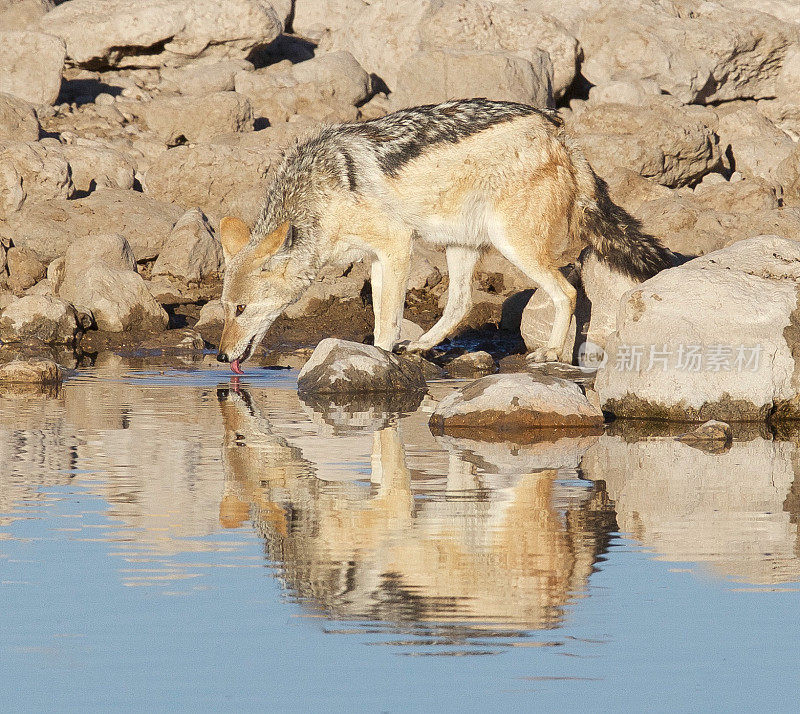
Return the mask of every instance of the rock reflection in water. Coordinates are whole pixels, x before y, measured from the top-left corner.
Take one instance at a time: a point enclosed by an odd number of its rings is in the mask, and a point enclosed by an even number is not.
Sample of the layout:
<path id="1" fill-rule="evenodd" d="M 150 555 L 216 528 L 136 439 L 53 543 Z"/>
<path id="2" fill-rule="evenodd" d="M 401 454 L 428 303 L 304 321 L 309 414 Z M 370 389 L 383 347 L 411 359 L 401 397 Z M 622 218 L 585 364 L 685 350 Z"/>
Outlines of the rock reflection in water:
<path id="1" fill-rule="evenodd" d="M 341 429 L 356 423 L 373 428 L 370 473 L 362 480 L 332 482 L 321 479 L 314 461 L 275 432 L 249 393 L 224 389 L 219 392 L 225 430 L 224 467 L 227 486 L 221 518 L 229 526 L 243 522 L 249 515 L 264 538 L 268 557 L 280 565 L 285 585 L 304 605 L 337 619 L 379 624 L 388 632 L 428 632 L 435 623 L 437 643 L 445 643 L 509 629 L 550 629 L 562 623 L 566 604 L 585 592 L 589 577 L 616 523 L 602 490 L 565 482 L 557 468 L 574 468 L 590 441 L 565 438 L 553 444 L 517 445 L 442 438 L 440 444 L 446 448 L 440 474 L 447 480 L 436 488 L 416 488 L 430 476 L 429 460 L 437 447 L 425 425 L 425 413 L 400 420 L 397 414 L 367 410 L 349 416 L 338 407 L 317 412 L 322 422 Z M 405 432 L 414 433 L 413 455 L 406 456 L 403 440 Z M 420 449 L 421 424 L 425 429 L 430 449 Z M 335 460 L 336 442 L 326 444 L 328 460 Z"/>
<path id="2" fill-rule="evenodd" d="M 654 550 L 659 558 L 671 561 L 705 562 L 718 574 L 744 583 L 773 584 L 800 580 L 800 543 L 798 536 L 797 468 L 799 455 L 797 441 L 777 441 L 756 436 L 746 441 L 734 441 L 730 448 L 720 453 L 704 450 L 668 437 L 627 440 L 621 436 L 605 435 L 589 450 L 582 461 L 583 475 L 604 485 L 614 502 L 620 528 Z"/>

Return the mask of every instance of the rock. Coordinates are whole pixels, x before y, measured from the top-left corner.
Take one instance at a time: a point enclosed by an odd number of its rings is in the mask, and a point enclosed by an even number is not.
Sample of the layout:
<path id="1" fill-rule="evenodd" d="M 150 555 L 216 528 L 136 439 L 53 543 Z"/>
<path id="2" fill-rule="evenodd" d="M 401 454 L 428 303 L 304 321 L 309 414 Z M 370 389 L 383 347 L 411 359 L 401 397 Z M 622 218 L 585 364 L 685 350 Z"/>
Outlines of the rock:
<path id="1" fill-rule="evenodd" d="M 402 392 L 425 391 L 426 385 L 421 369 L 417 364 L 375 347 L 333 338 L 326 338 L 321 341 L 298 376 L 298 391 L 302 393 L 325 394 L 375 392 Z"/>
<path id="2" fill-rule="evenodd" d="M 736 170 L 741 172 L 745 177 L 759 177 L 772 180 L 775 169 L 793 152 L 794 143 L 790 137 L 765 117 L 753 106 L 749 104 L 743 106 L 717 109 L 719 120 L 717 131 L 720 139 L 720 149 L 724 155 L 730 148 Z"/>
<path id="3" fill-rule="evenodd" d="M 666 186 L 682 186 L 698 180 L 705 174 L 715 169 L 720 162 L 720 152 L 714 130 L 717 120 L 712 111 L 704 108 L 680 106 L 674 99 L 666 97 L 649 97 L 646 104 L 638 106 L 622 104 L 601 104 L 588 107 L 570 123 L 570 130 L 577 135 L 583 152 L 597 173 L 604 177 L 616 167 L 627 168 Z"/>
<path id="4" fill-rule="evenodd" d="M 69 164 L 75 189 L 86 192 L 102 187 L 107 187 L 127 190 L 133 188 L 135 175 L 135 165 L 122 153 L 93 140 L 76 139 L 74 143 L 63 145 L 61 149 L 62 154 Z"/>
<path id="5" fill-rule="evenodd" d="M 183 213 L 180 207 L 154 199 L 139 192 L 110 189 L 102 189 L 85 198 L 74 200 L 54 200 L 28 205 L 4 222 L 0 222 L 0 240 L 11 241 L 17 246 L 31 248 L 42 262 L 47 263 L 64 254 L 71 243 L 79 237 L 116 231 L 123 235 L 131 245 L 137 261 L 152 260 L 158 256 L 175 223 Z"/>
<path id="6" fill-rule="evenodd" d="M 67 249 L 60 266 L 55 262 L 48 267 L 48 278 L 52 273 L 52 278 L 59 287 L 67 273 L 73 276 L 79 275 L 86 266 L 95 261 L 101 261 L 112 268 L 125 271 L 136 271 L 136 260 L 132 249 L 128 241 L 120 234 L 110 233 L 108 234 L 97 234 L 78 239 L 71 244 Z"/>
<path id="7" fill-rule="evenodd" d="M 0 0 L 0 25 L 5 31 L 14 30 L 24 30 L 34 24 L 55 6 L 53 0 Z"/>
<path id="8" fill-rule="evenodd" d="M 641 204 L 634 214 L 641 220 L 646 231 L 658 237 L 670 250 L 689 255 L 700 255 L 717 250 L 735 241 L 761 234 L 773 234 L 800 240 L 800 208 L 779 208 L 774 186 L 761 179 L 749 179 L 736 182 L 725 182 L 698 186 L 695 191 Z"/>
<path id="9" fill-rule="evenodd" d="M 294 33 L 317 44 L 329 32 L 333 29 L 334 34 L 339 30 L 344 29 L 368 7 L 368 3 L 363 0 L 328 0 L 324 3 L 304 0 L 295 3 L 292 26 Z"/>
<path id="10" fill-rule="evenodd" d="M 486 376 L 448 395 L 437 406 L 430 419 L 430 426 L 434 431 L 447 433 L 461 429 L 488 430 L 507 436 L 511 433 L 522 434 L 531 429 L 575 428 L 600 427 L 603 423 L 603 413 L 590 405 L 580 388 L 574 383 L 558 378 L 524 372 L 513 374 L 501 374 Z"/>
<path id="11" fill-rule="evenodd" d="M 226 215 L 235 215 L 252 225 L 260 210 L 268 183 L 267 172 L 270 166 L 280 155 L 280 150 L 269 141 L 271 129 L 254 133 L 263 136 L 261 151 L 254 148 L 204 144 L 191 147 L 175 147 L 157 157 L 145 174 L 143 184 L 146 194 L 169 201 L 186 209 L 197 207 L 217 221 Z"/>
<path id="12" fill-rule="evenodd" d="M 730 425 L 725 422 L 714 420 L 709 420 L 689 432 L 682 434 L 677 437 L 678 440 L 688 443 L 710 441 L 715 441 L 730 442 L 732 439 L 732 430 Z"/>
<path id="13" fill-rule="evenodd" d="M 643 203 L 661 198 L 668 198 L 673 195 L 673 191 L 657 182 L 643 177 L 637 172 L 627 168 L 619 167 L 613 167 L 605 172 L 603 178 L 606 180 L 612 200 L 630 213 L 634 213 Z"/>
<path id="14" fill-rule="evenodd" d="M 705 421 L 712 418 L 728 421 L 760 421 L 771 415 L 777 418 L 795 418 L 799 412 L 800 334 L 797 300 L 800 289 L 800 243 L 773 236 L 757 236 L 663 272 L 627 293 L 619 309 L 616 332 L 607 342 L 608 362 L 599 372 L 595 383 L 604 409 L 618 416 L 681 421 Z M 758 320 L 744 320 L 746 315 L 758 315 Z"/>
<path id="15" fill-rule="evenodd" d="M 629 7 L 611 3 L 594 13 L 579 34 L 585 58 L 580 71 L 590 83 L 600 85 L 617 80 L 655 80 L 662 90 L 683 103 L 708 103 L 744 98 L 776 97 L 778 77 L 788 54 L 798 38 L 798 30 L 768 15 L 743 8 L 732 12 L 713 3 L 701 3 L 686 13 L 640 4 L 633 13 Z"/>
<path id="16" fill-rule="evenodd" d="M 49 150 L 37 142 L 24 142 L 2 141 L 0 145 L 0 220 L 6 219 L 29 203 L 55 199 L 67 199 L 73 192 L 74 188 L 71 180 L 69 164 L 58 152 Z"/>
<path id="17" fill-rule="evenodd" d="M 75 309 L 68 302 L 51 296 L 37 295 L 27 295 L 6 307 L 0 315 L 0 343 L 17 342 L 29 339 L 37 339 L 48 344 L 73 344 L 80 330 Z"/>
<path id="18" fill-rule="evenodd" d="M 630 290 L 638 287 L 638 283 L 630 278 L 612 270 L 591 252 L 585 251 L 580 260 L 580 274 L 583 291 L 589 302 L 588 329 L 586 333 L 586 344 L 578 350 L 580 363 L 589 363 L 597 359 L 594 355 L 605 348 L 608 339 L 617 329 L 617 314 L 624 295 Z M 594 346 L 601 348 L 598 351 Z"/>
<path id="19" fill-rule="evenodd" d="M 589 101 L 593 104 L 618 103 L 636 105 L 644 105 L 648 103 L 649 97 L 661 95 L 661 90 L 657 82 L 650 80 L 618 80 L 591 87 L 589 94 Z"/>
<path id="20" fill-rule="evenodd" d="M 69 61 L 73 64 L 90 68 L 110 67 L 154 67 L 183 65 L 199 57 L 222 59 L 244 59 L 255 48 L 266 46 L 282 32 L 282 25 L 271 5 L 263 0 L 230 0 L 224 4 L 213 0 L 73 0 L 58 6 L 39 22 L 42 31 L 64 38 Z"/>
<path id="21" fill-rule="evenodd" d="M 249 100 L 236 92 L 219 92 L 201 97 L 167 97 L 154 100 L 141 106 L 141 114 L 150 129 L 169 145 L 184 142 L 206 141 L 218 135 L 233 132 L 251 131 L 253 127 L 253 114 Z"/>
<path id="22" fill-rule="evenodd" d="M 21 31 L 0 31 L 0 92 L 9 94 L 36 105 L 49 105 L 55 103 L 60 91 L 65 59 L 65 45 L 59 38 L 37 32 Z"/>
<path id="23" fill-rule="evenodd" d="M 271 124 L 287 121 L 294 115 L 310 116 L 317 120 L 344 121 L 354 119 L 356 115 L 355 106 L 364 102 L 371 94 L 371 78 L 349 52 L 339 51 L 320 54 L 311 59 L 294 65 L 288 62 L 282 62 L 255 72 L 238 72 L 235 78 L 236 91 L 248 97 L 253 105 L 254 114 L 258 117 L 268 118 Z"/>
<path id="24" fill-rule="evenodd" d="M 161 72 L 162 83 L 167 82 L 178 92 L 184 95 L 206 96 L 213 93 L 234 91 L 235 87 L 234 76 L 239 72 L 249 72 L 254 70 L 253 63 L 240 59 L 217 62 L 198 62 L 178 68 L 164 68 Z"/>
<path id="25" fill-rule="evenodd" d="M 58 364 L 50 360 L 16 360 L 0 365 L 0 384 L 59 384 L 63 378 L 62 371 Z"/>
<path id="26" fill-rule="evenodd" d="M 8 286 L 16 292 L 20 292 L 30 287 L 46 275 L 46 266 L 40 262 L 33 251 L 25 248 L 13 247 L 8 249 L 6 258 L 9 275 Z"/>
<path id="27" fill-rule="evenodd" d="M 539 12 L 535 2 L 524 3 L 519 7 L 509 4 L 476 0 L 448 0 L 444 2 L 428 3 L 428 10 L 421 19 L 418 30 L 422 48 L 430 49 L 444 48 L 461 50 L 504 51 L 528 60 L 536 67 L 539 61 L 538 54 L 543 49 L 551 58 L 553 69 L 553 94 L 560 98 L 574 82 L 579 52 L 578 41 L 554 16 Z"/>
<path id="28" fill-rule="evenodd" d="M 40 127 L 36 113 L 31 105 L 26 101 L 10 94 L 0 94 L 0 142 L 10 141 L 21 142 L 34 142 L 39 139 Z"/>
<path id="29" fill-rule="evenodd" d="M 462 355 L 450 361 L 447 365 L 447 371 L 451 377 L 463 377 L 474 378 L 495 372 L 495 365 L 493 357 L 488 353 L 484 351 L 477 351 Z"/>
<path id="30" fill-rule="evenodd" d="M 426 49 L 415 52 L 402 64 L 391 99 L 396 108 L 443 102 L 452 99 L 480 96 L 492 99 L 519 102 L 544 108 L 553 107 L 552 76 L 552 64 L 548 55 L 541 51 L 533 57 L 533 62 L 510 53 L 457 50 Z"/>
<path id="31" fill-rule="evenodd" d="M 152 276 L 165 275 L 189 282 L 199 282 L 207 278 L 220 275 L 224 268 L 222 251 L 219 241 L 212 235 L 211 228 L 206 218 L 200 210 L 195 208 L 188 211 L 178 220 L 169 236 L 152 269 Z"/>
<path id="32" fill-rule="evenodd" d="M 198 320 L 195 326 L 195 330 L 208 342 L 214 345 L 218 345 L 225 318 L 224 310 L 220 300 L 210 300 L 201 308 Z"/>
<path id="33" fill-rule="evenodd" d="M 299 85 L 311 85 L 322 99 L 335 98 L 349 105 L 359 105 L 369 98 L 371 91 L 371 81 L 369 75 L 351 54 L 346 51 L 318 53 L 312 59 L 292 65 L 286 74 Z"/>
<path id="34" fill-rule="evenodd" d="M 58 288 L 59 296 L 69 301 L 78 308 L 91 312 L 98 329 L 109 332 L 144 330 L 160 331 L 168 325 L 168 315 L 153 298 L 141 276 L 132 269 L 133 250 L 123 236 L 110 234 L 103 236 L 89 236 L 75 240 L 69 247 L 65 255 L 63 277 Z"/>
<path id="35" fill-rule="evenodd" d="M 155 356 L 162 355 L 177 355 L 202 352 L 205 346 L 204 338 L 196 330 L 185 328 L 169 330 L 155 335 L 149 336 L 139 343 L 137 351 L 148 353 Z"/>
<path id="36" fill-rule="evenodd" d="M 791 97 L 778 97 L 774 99 L 764 100 L 758 101 L 756 106 L 759 112 L 767 118 L 776 126 L 787 134 L 796 142 L 800 139 L 800 99 L 793 100 Z"/>
<path id="37" fill-rule="evenodd" d="M 547 344 L 552 330 L 555 311 L 553 303 L 544 290 L 536 289 L 523 310 L 520 325 L 520 333 L 525 343 L 526 349 L 530 352 Z M 560 362 L 572 363 L 577 335 L 578 316 L 576 303 L 576 312 L 572 317 L 563 349 L 559 357 Z"/>

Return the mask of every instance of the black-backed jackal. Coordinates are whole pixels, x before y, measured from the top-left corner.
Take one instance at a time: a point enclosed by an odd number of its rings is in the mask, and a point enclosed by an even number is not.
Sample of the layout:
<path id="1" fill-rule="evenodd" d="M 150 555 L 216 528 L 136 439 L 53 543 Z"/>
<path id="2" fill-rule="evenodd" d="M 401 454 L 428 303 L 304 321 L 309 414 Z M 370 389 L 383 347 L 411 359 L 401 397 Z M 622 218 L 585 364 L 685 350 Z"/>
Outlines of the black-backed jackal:
<path id="1" fill-rule="evenodd" d="M 474 99 L 402 110 L 375 120 L 326 128 L 288 151 L 275 176 L 252 232 L 240 219 L 227 217 L 221 222 L 221 239 L 227 264 L 222 297 L 226 321 L 217 357 L 238 372 L 276 318 L 308 288 L 326 263 L 372 259 L 371 279 L 375 320 L 374 344 L 390 351 L 398 342 L 414 240 L 445 247 L 449 279 L 448 300 L 441 319 L 407 350 L 428 350 L 448 336 L 465 316 L 471 306 L 471 279 L 481 251 L 492 245 L 550 296 L 556 308 L 549 344 L 533 353 L 537 361 L 556 360 L 562 350 L 577 294 L 558 269 L 586 242 L 613 269 L 643 281 L 668 265 L 671 254 L 652 237 L 640 232 L 634 219 L 610 200 L 605 186 L 565 132 L 556 114 L 520 104 Z"/>

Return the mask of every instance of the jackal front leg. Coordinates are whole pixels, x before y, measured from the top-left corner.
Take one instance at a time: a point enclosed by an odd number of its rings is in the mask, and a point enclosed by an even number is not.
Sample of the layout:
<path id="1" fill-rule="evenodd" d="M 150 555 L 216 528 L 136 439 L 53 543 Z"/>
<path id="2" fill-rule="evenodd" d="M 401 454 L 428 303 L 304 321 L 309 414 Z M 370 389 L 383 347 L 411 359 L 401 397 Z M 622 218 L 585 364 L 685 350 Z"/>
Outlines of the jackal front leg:
<path id="1" fill-rule="evenodd" d="M 391 254 L 379 255 L 372 268 L 373 281 L 377 278 L 378 285 L 373 282 L 373 308 L 375 316 L 374 345 L 390 352 L 399 340 L 405 297 L 410 269 L 410 239 L 408 247 L 399 249 Z"/>

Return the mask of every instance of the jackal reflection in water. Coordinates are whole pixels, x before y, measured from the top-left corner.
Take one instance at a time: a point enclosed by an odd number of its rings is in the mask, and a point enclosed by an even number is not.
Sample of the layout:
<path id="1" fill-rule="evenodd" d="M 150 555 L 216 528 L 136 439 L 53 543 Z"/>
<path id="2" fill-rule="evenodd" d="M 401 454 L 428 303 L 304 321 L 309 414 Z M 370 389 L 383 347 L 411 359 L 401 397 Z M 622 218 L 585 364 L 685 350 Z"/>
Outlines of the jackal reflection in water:
<path id="1" fill-rule="evenodd" d="M 223 460 L 227 485 L 220 516 L 224 526 L 239 526 L 249 518 L 265 540 L 267 557 L 280 565 L 285 586 L 306 605 L 335 619 L 407 623 L 483 622 L 488 628 L 544 629 L 559 626 L 569 601 L 586 593 L 588 580 L 616 522 L 601 485 L 572 490 L 556 483 L 557 471 L 549 468 L 514 476 L 492 476 L 484 457 L 481 470 L 474 464 L 482 458 L 451 443 L 447 489 L 428 499 L 415 499 L 412 484 L 419 473 L 408 468 L 396 415 L 383 415 L 372 437 L 370 486 L 363 482 L 324 482 L 314 465 L 274 429 L 246 391 L 219 390 L 225 433 Z"/>

